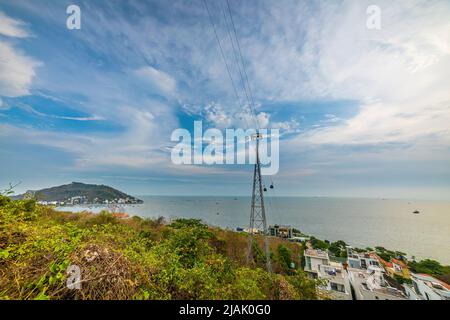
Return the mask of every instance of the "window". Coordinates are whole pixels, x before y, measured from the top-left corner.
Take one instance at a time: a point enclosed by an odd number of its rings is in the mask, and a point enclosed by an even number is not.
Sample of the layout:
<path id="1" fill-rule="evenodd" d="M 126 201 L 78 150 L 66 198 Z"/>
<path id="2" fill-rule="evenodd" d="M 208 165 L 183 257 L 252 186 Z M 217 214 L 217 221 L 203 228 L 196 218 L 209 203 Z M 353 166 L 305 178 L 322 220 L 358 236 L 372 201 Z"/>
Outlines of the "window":
<path id="1" fill-rule="evenodd" d="M 336 283 L 331 282 L 330 285 L 331 285 L 331 289 L 335 291 L 338 291 L 338 287 Z"/>
<path id="2" fill-rule="evenodd" d="M 333 282 L 330 282 L 331 289 L 334 291 L 341 292 L 345 292 L 345 290 L 344 286 Z"/>

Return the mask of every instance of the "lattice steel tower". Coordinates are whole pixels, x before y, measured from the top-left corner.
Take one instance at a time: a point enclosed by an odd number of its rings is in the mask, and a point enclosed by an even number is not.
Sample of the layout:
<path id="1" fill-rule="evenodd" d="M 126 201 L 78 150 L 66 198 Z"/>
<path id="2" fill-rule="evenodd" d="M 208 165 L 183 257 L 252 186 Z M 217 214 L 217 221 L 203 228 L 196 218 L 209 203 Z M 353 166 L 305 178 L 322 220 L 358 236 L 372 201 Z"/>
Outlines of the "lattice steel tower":
<path id="1" fill-rule="evenodd" d="M 252 198 L 250 219 L 249 234 L 250 234 L 248 248 L 248 255 L 247 259 L 249 262 L 252 257 L 254 234 L 258 232 L 262 231 L 264 235 L 264 241 L 266 261 L 266 267 L 268 272 L 272 272 L 269 246 L 267 237 L 268 233 L 265 210 L 263 192 L 263 186 L 261 174 L 261 166 L 259 156 L 259 139 L 263 136 L 258 132 L 253 137 L 256 141 L 256 160 L 254 168 L 253 183 Z"/>

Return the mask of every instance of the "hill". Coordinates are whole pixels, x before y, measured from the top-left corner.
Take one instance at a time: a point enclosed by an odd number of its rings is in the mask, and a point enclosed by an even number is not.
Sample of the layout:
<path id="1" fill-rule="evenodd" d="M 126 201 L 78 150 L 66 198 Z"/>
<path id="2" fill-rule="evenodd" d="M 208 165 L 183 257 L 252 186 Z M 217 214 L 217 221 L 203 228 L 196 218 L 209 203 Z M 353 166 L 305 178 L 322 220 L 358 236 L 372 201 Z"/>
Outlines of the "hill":
<path id="1" fill-rule="evenodd" d="M 269 242 L 272 259 L 273 274 L 264 271 L 265 261 L 263 252 L 264 238 L 255 236 L 253 256 L 247 260 L 248 235 L 209 226 L 196 219 L 178 219 L 167 223 L 163 218 L 154 219 L 135 217 L 120 219 L 105 211 L 98 214 L 59 212 L 48 206 L 39 205 L 33 200 L 13 200 L 0 195 L 0 299 L 77 299 L 109 300 L 154 299 L 198 300 L 211 299 L 235 300 L 240 299 L 260 300 L 265 299 L 317 299 L 316 281 L 309 278 L 300 268 L 303 246 L 286 240 L 271 238 Z M 296 268 L 292 270 L 291 263 L 295 263 Z"/>
<path id="2" fill-rule="evenodd" d="M 56 202 L 62 204 L 74 204 L 119 203 L 142 203 L 143 201 L 111 187 L 103 185 L 86 184 L 78 182 L 73 182 L 70 184 L 38 190 L 30 190 L 23 194 L 12 198 L 18 200 L 26 198 L 34 198 L 41 202 Z"/>

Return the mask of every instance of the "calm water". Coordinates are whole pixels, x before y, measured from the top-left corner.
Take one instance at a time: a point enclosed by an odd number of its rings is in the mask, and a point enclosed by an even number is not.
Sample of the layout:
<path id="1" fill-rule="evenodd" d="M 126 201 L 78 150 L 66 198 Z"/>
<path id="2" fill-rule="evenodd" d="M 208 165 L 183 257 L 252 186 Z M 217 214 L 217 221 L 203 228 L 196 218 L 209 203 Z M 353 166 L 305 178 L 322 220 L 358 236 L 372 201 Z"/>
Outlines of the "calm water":
<path id="1" fill-rule="evenodd" d="M 450 202 L 425 201 L 323 198 L 266 197 L 266 212 L 269 224 L 275 223 L 292 225 L 305 233 L 323 239 L 334 241 L 342 239 L 353 246 L 362 247 L 381 245 L 387 248 L 407 252 L 409 257 L 413 255 L 419 258 L 431 258 L 450 265 Z M 250 198 L 246 197 L 193 197 L 145 196 L 140 198 L 144 200 L 144 204 L 125 207 L 125 211 L 132 215 L 138 215 L 144 217 L 154 217 L 163 216 L 169 218 L 181 217 L 192 218 L 200 218 L 209 224 L 226 228 L 247 227 L 249 222 Z M 67 207 L 63 210 L 71 210 L 75 211 L 86 210 L 86 207 Z M 413 214 L 413 210 L 419 210 L 421 214 Z M 97 211 L 101 209 L 97 207 L 88 210 Z"/>

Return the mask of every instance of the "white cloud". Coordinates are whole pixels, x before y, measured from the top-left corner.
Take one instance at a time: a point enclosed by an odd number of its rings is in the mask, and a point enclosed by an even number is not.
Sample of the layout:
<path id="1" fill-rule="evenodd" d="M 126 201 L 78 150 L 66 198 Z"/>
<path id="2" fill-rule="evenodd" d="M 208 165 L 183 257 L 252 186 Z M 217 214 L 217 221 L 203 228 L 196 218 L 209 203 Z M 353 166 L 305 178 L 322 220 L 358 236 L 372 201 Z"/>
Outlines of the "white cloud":
<path id="1" fill-rule="evenodd" d="M 191 114 L 197 114 L 203 117 L 214 127 L 219 129 L 236 128 L 246 129 L 251 128 L 255 129 L 256 125 L 262 129 L 280 129 L 281 135 L 285 134 L 298 133 L 300 126 L 299 122 L 294 119 L 283 121 L 271 121 L 271 114 L 266 112 L 258 112 L 255 117 L 248 107 L 243 107 L 236 111 L 235 108 L 225 107 L 218 103 L 210 103 L 202 109 L 195 106 L 186 109 Z"/>
<path id="2" fill-rule="evenodd" d="M 4 96 L 13 97 L 21 96 L 29 94 L 29 88 L 35 75 L 36 75 L 35 68 L 41 64 L 16 49 L 9 43 L 0 41 L 0 95 Z"/>
<path id="3" fill-rule="evenodd" d="M 174 92 L 176 88 L 176 83 L 175 79 L 166 73 L 160 70 L 154 68 L 150 66 L 146 66 L 138 69 L 134 71 L 136 75 L 150 85 L 151 87 L 156 88 L 165 93 L 169 93 L 169 94 Z"/>
<path id="4" fill-rule="evenodd" d="M 0 96 L 16 97 L 29 94 L 29 88 L 35 75 L 35 68 L 40 65 L 38 62 L 22 53 L 14 47 L 11 43 L 4 41 L 0 41 Z M 23 27 L 25 24 L 21 21 L 9 17 L 0 11 L 0 35 L 15 38 L 25 38 L 29 36 L 29 34 Z"/>
<path id="5" fill-rule="evenodd" d="M 212 123 L 214 127 L 219 128 L 229 128 L 232 124 L 233 121 L 232 116 L 229 115 L 219 104 L 215 104 L 211 103 L 211 104 L 206 105 L 203 111 L 207 120 Z"/>
<path id="6" fill-rule="evenodd" d="M 415 143 L 422 139 L 435 143 L 448 144 L 450 139 L 448 127 L 450 120 L 450 93 L 448 86 L 450 71 L 450 4 L 446 1 L 436 1 L 433 6 L 423 1 L 408 1 L 402 2 L 380 1 L 376 4 L 382 9 L 382 31 L 367 30 L 366 25 L 368 1 L 345 1 L 339 4 L 326 2 L 317 5 L 313 15 L 307 16 L 311 8 L 302 2 L 291 6 L 274 6 L 261 15 L 268 23 L 263 24 L 262 32 L 268 39 L 262 43 L 259 38 L 250 36 L 244 40 L 244 47 L 250 48 L 252 80 L 257 82 L 256 95 L 278 101 L 319 100 L 352 100 L 361 102 L 359 114 L 346 121 L 335 121 L 332 127 L 316 129 L 299 136 L 298 140 L 304 143 L 362 144 L 369 143 Z"/>
<path id="7" fill-rule="evenodd" d="M 126 120 L 127 127 L 125 131 L 113 135 L 109 134 L 95 134 L 67 133 L 31 128 L 22 128 L 9 125 L 0 125 L 2 136 L 16 138 L 27 143 L 57 148 L 73 155 L 75 165 L 74 169 L 88 170 L 101 168 L 105 166 L 111 166 L 125 168 L 145 168 L 160 163 L 170 161 L 169 155 L 163 155 L 160 151 L 161 136 L 166 136 L 166 132 L 160 129 L 159 122 L 170 124 L 171 118 L 157 118 L 149 111 L 139 111 L 131 107 L 124 107 L 117 110 Z"/>
<path id="8" fill-rule="evenodd" d="M 9 17 L 2 12 L 0 10 L 0 35 L 11 37 L 21 38 L 25 38 L 29 36 L 31 35 L 24 29 L 25 23 L 19 20 L 14 19 L 10 17 Z"/>

